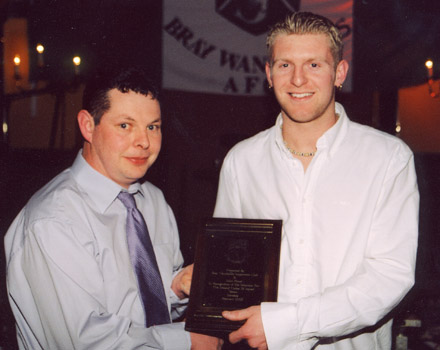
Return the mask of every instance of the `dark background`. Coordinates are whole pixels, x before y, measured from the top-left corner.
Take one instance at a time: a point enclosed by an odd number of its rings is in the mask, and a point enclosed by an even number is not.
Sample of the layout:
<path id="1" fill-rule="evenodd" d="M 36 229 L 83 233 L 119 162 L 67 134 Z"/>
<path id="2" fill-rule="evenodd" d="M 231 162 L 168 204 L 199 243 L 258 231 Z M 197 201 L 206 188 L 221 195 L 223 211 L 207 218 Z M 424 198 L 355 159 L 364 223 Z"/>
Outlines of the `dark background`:
<path id="1" fill-rule="evenodd" d="M 224 156 L 233 144 L 272 125 L 279 111 L 272 96 L 254 97 L 219 96 L 175 91 L 162 91 L 162 107 L 165 120 L 163 148 L 158 161 L 148 173 L 146 178 L 161 188 L 175 213 L 181 234 L 182 251 L 187 264 L 193 260 L 194 239 L 203 218 L 211 216 L 215 200 L 219 170 Z M 73 78 L 64 72 L 71 71 L 71 56 L 78 53 L 83 59 L 81 70 L 84 78 L 99 65 L 131 63 L 145 66 L 157 81 L 161 81 L 161 24 L 162 2 L 157 0 L 52 0 L 0 1 L 0 22 L 11 16 L 28 18 L 30 48 L 38 42 L 45 42 L 46 66 L 43 72 L 31 71 L 31 75 L 41 74 L 55 86 L 62 88 Z M 434 0 L 354 0 L 354 22 L 353 93 L 339 94 L 336 99 L 343 103 L 352 120 L 375 127 L 390 133 L 394 132 L 397 103 L 397 92 L 400 87 L 417 85 L 426 82 L 425 60 L 430 57 L 434 62 L 440 62 L 440 1 Z M 439 249 L 440 185 L 439 179 L 440 159 L 438 154 L 415 153 L 421 195 L 420 234 L 416 286 L 396 312 L 398 322 L 410 313 L 422 317 L 424 324 L 437 324 L 440 311 L 438 298 L 440 267 Z M 80 138 L 76 148 L 67 150 L 46 149 L 42 150 L 12 149 L 4 139 L 0 149 L 0 238 L 5 233 L 11 222 L 32 194 L 59 172 L 71 164 L 82 144 Z M 13 322 L 7 301 L 4 272 L 4 254 L 1 240 L 0 305 L 0 349 L 13 349 L 15 341 Z M 439 75 L 439 68 L 435 66 L 435 77 Z M 0 95 L 0 106 L 6 97 Z M 376 112 L 379 118 L 372 118 Z"/>

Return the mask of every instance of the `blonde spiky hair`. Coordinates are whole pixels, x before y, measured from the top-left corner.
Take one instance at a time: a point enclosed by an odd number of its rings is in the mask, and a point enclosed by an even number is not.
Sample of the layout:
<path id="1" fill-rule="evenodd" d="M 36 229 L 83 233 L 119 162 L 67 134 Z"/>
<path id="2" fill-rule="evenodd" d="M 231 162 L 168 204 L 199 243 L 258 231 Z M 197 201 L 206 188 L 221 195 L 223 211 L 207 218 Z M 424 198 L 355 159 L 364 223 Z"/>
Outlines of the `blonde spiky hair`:
<path id="1" fill-rule="evenodd" d="M 334 24 L 334 23 L 325 17 L 308 12 L 296 12 L 286 17 L 284 21 L 279 22 L 272 27 L 267 35 L 266 44 L 267 47 L 269 60 L 271 60 L 273 47 L 274 42 L 279 35 L 288 35 L 295 34 L 299 35 L 308 34 L 325 34 L 328 36 L 330 43 L 330 48 L 335 62 L 335 66 L 342 60 L 343 46 L 341 34 L 338 29 Z"/>

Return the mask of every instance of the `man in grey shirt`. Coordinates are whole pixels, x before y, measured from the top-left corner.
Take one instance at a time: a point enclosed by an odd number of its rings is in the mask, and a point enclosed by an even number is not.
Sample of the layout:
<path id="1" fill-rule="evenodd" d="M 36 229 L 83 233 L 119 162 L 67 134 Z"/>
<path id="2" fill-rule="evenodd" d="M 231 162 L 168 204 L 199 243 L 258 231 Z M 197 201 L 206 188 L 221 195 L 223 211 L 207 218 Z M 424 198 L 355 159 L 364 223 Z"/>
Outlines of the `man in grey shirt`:
<path id="1" fill-rule="evenodd" d="M 141 299 L 137 278 L 131 263 L 126 234 L 127 209 L 118 197 L 122 191 L 131 194 L 146 223 L 158 265 L 169 315 L 173 320 L 181 315 L 186 305 L 193 266 L 182 269 L 183 262 L 175 218 L 161 191 L 149 182 L 139 182 L 156 159 L 161 147 L 161 114 L 157 90 L 140 69 L 131 68 L 96 76 L 86 87 L 83 98 L 83 108 L 78 114 L 79 127 L 85 143 L 71 167 L 60 174 L 34 195 L 12 224 L 5 237 L 7 265 L 7 283 L 9 299 L 16 321 L 18 342 L 21 349 L 219 349 L 223 341 L 216 338 L 185 332 L 183 322 L 161 324 L 147 327 L 145 323 L 145 310 L 150 306 Z"/>

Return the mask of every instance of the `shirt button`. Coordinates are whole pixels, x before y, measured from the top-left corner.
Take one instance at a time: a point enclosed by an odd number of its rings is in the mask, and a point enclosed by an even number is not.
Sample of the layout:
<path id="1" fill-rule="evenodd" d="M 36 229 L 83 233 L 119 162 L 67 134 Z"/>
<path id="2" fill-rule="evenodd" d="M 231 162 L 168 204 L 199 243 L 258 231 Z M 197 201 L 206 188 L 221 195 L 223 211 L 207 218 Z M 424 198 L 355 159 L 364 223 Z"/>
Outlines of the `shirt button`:
<path id="1" fill-rule="evenodd" d="M 302 282 L 299 278 L 296 282 L 297 285 L 301 284 Z"/>
<path id="2" fill-rule="evenodd" d="M 304 244 L 304 240 L 302 239 L 300 239 L 299 242 L 299 244 Z"/>

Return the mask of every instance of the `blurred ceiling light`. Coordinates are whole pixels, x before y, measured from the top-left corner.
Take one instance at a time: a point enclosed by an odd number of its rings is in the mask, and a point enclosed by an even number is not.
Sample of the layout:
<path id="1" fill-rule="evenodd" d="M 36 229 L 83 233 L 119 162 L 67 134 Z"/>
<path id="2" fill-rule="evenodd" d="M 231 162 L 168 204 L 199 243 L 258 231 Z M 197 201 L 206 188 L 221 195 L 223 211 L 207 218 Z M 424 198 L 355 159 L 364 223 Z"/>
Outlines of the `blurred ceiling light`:
<path id="1" fill-rule="evenodd" d="M 425 62 L 425 65 L 427 69 L 428 85 L 428 89 L 429 95 L 433 98 L 438 98 L 440 97 L 440 93 L 434 91 L 434 78 L 433 65 L 433 61 L 429 59 Z M 439 84 L 439 92 L 440 90 L 440 82 Z"/>
<path id="2" fill-rule="evenodd" d="M 429 69 L 433 68 L 433 62 L 432 60 L 428 60 L 425 62 L 425 66 Z"/>
<path id="3" fill-rule="evenodd" d="M 15 66 L 19 66 L 21 62 L 20 56 L 19 55 L 15 55 L 13 61 Z"/>
<path id="4" fill-rule="evenodd" d="M 75 56 L 73 59 L 73 62 L 75 66 L 79 66 L 81 63 L 81 58 L 79 56 Z"/>
<path id="5" fill-rule="evenodd" d="M 41 54 L 42 53 L 43 53 L 45 48 L 44 47 L 42 44 L 38 44 L 36 47 L 37 52 Z"/>

